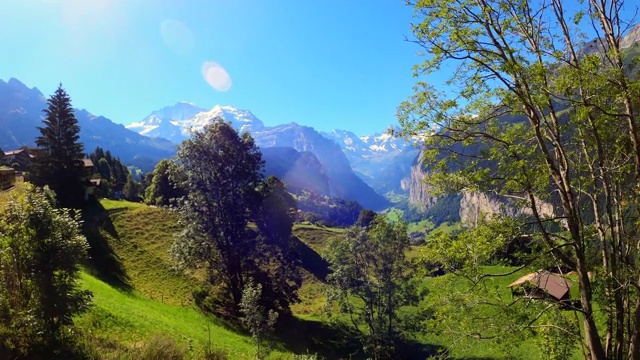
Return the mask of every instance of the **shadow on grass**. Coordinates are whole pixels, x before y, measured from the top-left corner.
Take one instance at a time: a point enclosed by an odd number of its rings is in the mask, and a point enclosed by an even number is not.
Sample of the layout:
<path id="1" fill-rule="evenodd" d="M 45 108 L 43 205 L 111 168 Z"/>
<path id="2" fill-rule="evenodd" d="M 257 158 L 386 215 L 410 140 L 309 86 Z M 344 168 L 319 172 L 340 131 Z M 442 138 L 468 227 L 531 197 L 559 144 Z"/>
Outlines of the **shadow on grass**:
<path id="1" fill-rule="evenodd" d="M 366 359 L 370 357 L 363 350 L 357 334 L 349 327 L 312 320 L 302 319 L 295 317 L 288 317 L 279 323 L 275 334 L 287 351 L 299 354 L 317 354 L 320 358 L 333 359 Z M 434 345 L 424 344 L 408 340 L 397 346 L 400 350 L 397 354 L 397 359 L 424 359 L 432 355 L 438 354 L 444 348 Z"/>
<path id="2" fill-rule="evenodd" d="M 300 259 L 302 268 L 303 268 L 312 274 L 319 280 L 326 283 L 326 276 L 330 273 L 329 264 L 324 258 L 294 235 L 291 240 L 294 242 L 294 248 Z"/>
<path id="3" fill-rule="evenodd" d="M 109 238 L 119 240 L 118 234 L 111 221 L 109 214 L 96 199 L 87 204 L 83 211 L 83 231 L 89 244 L 89 259 L 86 265 L 89 272 L 101 280 L 120 290 L 127 291 L 131 290 L 130 280 L 126 272 L 120 259 L 114 251 L 109 242 Z"/>
<path id="4" fill-rule="evenodd" d="M 340 326 L 332 325 L 319 321 L 302 319 L 292 316 L 290 317 L 284 317 L 278 321 L 276 332 L 276 336 L 286 350 L 292 352 L 299 354 L 309 353 L 318 355 L 322 358 L 333 359 L 343 358 L 356 359 L 366 359 L 356 335 L 350 329 Z"/>

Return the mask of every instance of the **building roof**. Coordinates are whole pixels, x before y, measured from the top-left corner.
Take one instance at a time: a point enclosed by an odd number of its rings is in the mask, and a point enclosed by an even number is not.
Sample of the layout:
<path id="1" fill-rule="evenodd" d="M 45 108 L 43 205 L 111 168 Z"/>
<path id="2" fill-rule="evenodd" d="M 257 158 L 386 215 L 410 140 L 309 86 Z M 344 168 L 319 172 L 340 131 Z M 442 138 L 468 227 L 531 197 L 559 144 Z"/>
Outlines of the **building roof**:
<path id="1" fill-rule="evenodd" d="M 564 277 L 562 275 L 548 272 L 535 272 L 523 276 L 509 285 L 509 287 L 519 286 L 527 282 L 536 287 L 543 290 L 556 299 L 559 300 L 565 297 L 572 287 L 573 283 Z"/>
<path id="2" fill-rule="evenodd" d="M 12 150 L 4 152 L 5 156 L 12 156 L 17 155 L 25 151 L 25 148 L 19 148 L 21 149 L 13 150 Z"/>
<path id="3" fill-rule="evenodd" d="M 83 161 L 83 166 L 86 167 L 93 167 L 94 165 L 91 159 L 89 158 L 84 158 Z"/>

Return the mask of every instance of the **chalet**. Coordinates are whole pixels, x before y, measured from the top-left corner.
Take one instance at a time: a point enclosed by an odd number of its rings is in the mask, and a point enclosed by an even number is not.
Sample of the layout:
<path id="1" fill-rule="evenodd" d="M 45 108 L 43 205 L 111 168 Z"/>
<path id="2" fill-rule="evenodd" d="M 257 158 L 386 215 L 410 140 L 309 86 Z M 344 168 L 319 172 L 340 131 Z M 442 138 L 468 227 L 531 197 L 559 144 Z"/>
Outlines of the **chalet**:
<path id="1" fill-rule="evenodd" d="M 570 299 L 570 289 L 573 285 L 571 281 L 561 274 L 553 273 L 546 271 L 537 271 L 523 276 L 509 285 L 513 296 L 520 296 L 532 299 L 552 299 L 558 301 L 566 301 Z"/>
<path id="2" fill-rule="evenodd" d="M 23 171 L 28 169 L 36 156 L 38 150 L 34 148 L 24 146 L 16 150 L 12 150 L 4 152 L 5 156 L 3 162 L 8 165 L 13 166 L 13 164 L 18 164 L 18 169 Z"/>
<path id="3" fill-rule="evenodd" d="M 94 195 L 96 189 L 100 184 L 100 179 L 93 179 L 94 169 L 94 164 L 90 158 L 84 158 L 82 160 L 84 183 L 85 181 L 85 197 L 84 195 L 85 200 L 88 200 L 90 196 Z"/>

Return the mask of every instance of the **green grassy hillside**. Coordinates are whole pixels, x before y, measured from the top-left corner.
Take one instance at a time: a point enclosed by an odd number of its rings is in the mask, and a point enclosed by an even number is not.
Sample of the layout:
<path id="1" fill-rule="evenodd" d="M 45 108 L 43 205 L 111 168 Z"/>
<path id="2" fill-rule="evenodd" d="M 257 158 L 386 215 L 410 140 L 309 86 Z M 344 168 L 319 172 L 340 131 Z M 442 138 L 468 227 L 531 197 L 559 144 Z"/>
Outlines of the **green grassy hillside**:
<path id="1" fill-rule="evenodd" d="M 93 293 L 93 304 L 89 311 L 75 318 L 78 340 L 94 350 L 98 359 L 137 359 L 159 350 L 162 355 L 147 358 L 165 358 L 173 351 L 194 359 L 254 359 L 254 344 L 250 336 L 224 321 L 203 313 L 192 304 L 191 292 L 203 280 L 203 273 L 175 271 L 169 252 L 175 236 L 180 230 L 177 214 L 168 210 L 124 201 L 102 200 L 85 209 L 83 215 L 85 233 L 91 245 L 90 258 L 81 277 L 81 286 Z M 345 230 L 306 224 L 295 224 L 293 232 L 302 267 L 303 285 L 299 292 L 300 302 L 292 306 L 294 318 L 280 320 L 270 359 L 290 359 L 296 354 L 317 354 L 322 358 L 363 358 L 354 334 L 347 329 L 329 321 L 325 313 L 328 267 L 328 263 L 324 260 L 330 239 L 343 234 Z M 441 338 L 434 329 L 416 328 L 412 334 L 416 342 L 408 345 L 408 358 L 424 358 L 428 353 L 451 346 L 450 339 Z M 505 358 L 498 346 L 484 341 L 471 348 L 455 349 L 449 354 L 456 358 L 463 356 L 477 358 Z M 452 290 L 448 281 L 450 274 L 439 278 L 424 278 L 423 285 L 429 292 L 429 298 L 435 299 Z M 509 276 L 496 278 L 496 285 L 506 295 L 509 291 L 506 285 L 522 274 L 516 273 Z M 516 354 L 540 358 L 538 348 L 528 341 Z M 0 192 L 0 207 L 5 204 L 13 193 L 22 191 L 20 185 L 7 192 Z M 408 256 L 414 259 L 421 256 L 421 246 L 413 246 Z M 503 272 L 506 268 L 494 267 L 491 272 Z M 213 350 L 216 356 L 204 357 L 208 350 Z"/>
<path id="2" fill-rule="evenodd" d="M 174 237 L 180 230 L 176 214 L 168 210 L 125 201 L 102 200 L 84 211 L 85 232 L 92 247 L 90 261 L 82 278 L 83 286 L 94 293 L 93 307 L 77 319 L 77 323 L 90 342 L 98 345 L 98 351 L 106 357 L 121 357 L 123 353 L 143 347 L 161 335 L 175 341 L 176 346 L 185 347 L 191 356 L 199 358 L 209 346 L 224 352 L 230 358 L 252 358 L 254 349 L 252 339 L 241 331 L 211 316 L 205 315 L 193 306 L 191 292 L 203 278 L 202 274 L 174 270 L 169 252 Z M 356 352 L 352 334 L 326 323 L 322 314 L 326 299 L 324 292 L 326 288 L 325 278 L 328 273 L 328 265 L 321 255 L 329 239 L 340 234 L 343 230 L 298 224 L 293 231 L 297 241 L 296 248 L 302 260 L 304 285 L 299 291 L 301 302 L 293 306 L 294 318 L 282 322 L 277 330 L 277 338 L 271 358 L 290 358 L 295 354 L 317 353 L 325 358 L 338 358 Z"/>
<path id="3" fill-rule="evenodd" d="M 94 293 L 93 304 L 89 311 L 76 319 L 77 326 L 104 358 L 119 358 L 143 348 L 159 336 L 173 340 L 176 346 L 186 351 L 188 357 L 201 358 L 209 347 L 226 354 L 231 358 L 252 358 L 254 349 L 252 339 L 213 317 L 204 314 L 193 306 L 190 292 L 198 283 L 196 275 L 174 270 L 169 251 L 174 236 L 179 230 L 176 216 L 168 210 L 124 201 L 102 200 L 84 211 L 85 231 L 92 248 L 90 261 L 82 278 L 82 286 Z M 282 351 L 275 351 L 272 356 L 283 356 Z"/>

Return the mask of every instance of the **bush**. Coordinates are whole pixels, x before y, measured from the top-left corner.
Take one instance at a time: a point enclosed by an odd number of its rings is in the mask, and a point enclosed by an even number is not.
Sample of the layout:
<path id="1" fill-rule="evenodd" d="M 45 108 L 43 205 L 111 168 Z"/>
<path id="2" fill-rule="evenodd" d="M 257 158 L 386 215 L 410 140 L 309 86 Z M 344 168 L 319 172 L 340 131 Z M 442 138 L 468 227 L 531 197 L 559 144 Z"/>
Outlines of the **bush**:
<path id="1" fill-rule="evenodd" d="M 143 360 L 180 360 L 186 358 L 186 351 L 185 347 L 181 346 L 172 338 L 165 335 L 157 334 L 151 337 L 138 352 L 133 358 Z"/>
<path id="2" fill-rule="evenodd" d="M 68 336 L 69 326 L 73 324 L 73 316 L 87 309 L 92 294 L 79 288 L 77 281 L 80 263 L 86 258 L 88 244 L 80 229 L 79 216 L 71 217 L 67 209 L 56 209 L 53 205 L 53 194 L 44 190 L 26 184 L 24 194 L 16 193 L 0 217 L 0 333 L 2 341 L 0 345 L 0 356 L 34 358 L 51 357 L 57 358 L 72 345 L 73 336 Z"/>

